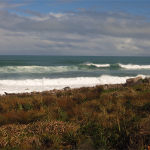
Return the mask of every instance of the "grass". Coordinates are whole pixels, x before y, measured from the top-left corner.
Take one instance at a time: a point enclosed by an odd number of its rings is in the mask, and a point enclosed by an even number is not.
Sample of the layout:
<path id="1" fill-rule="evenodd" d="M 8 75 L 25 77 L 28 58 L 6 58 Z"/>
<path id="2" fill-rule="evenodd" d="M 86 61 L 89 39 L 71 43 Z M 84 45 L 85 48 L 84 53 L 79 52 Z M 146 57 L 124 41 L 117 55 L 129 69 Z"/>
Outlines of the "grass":
<path id="1" fill-rule="evenodd" d="M 133 87 L 125 87 L 118 89 L 103 90 L 103 86 L 96 86 L 92 88 L 84 87 L 67 91 L 60 91 L 53 95 L 45 92 L 37 95 L 19 95 L 0 97 L 0 148 L 3 149 L 94 149 L 147 149 L 150 144 L 150 85 L 144 82 L 142 85 Z"/>

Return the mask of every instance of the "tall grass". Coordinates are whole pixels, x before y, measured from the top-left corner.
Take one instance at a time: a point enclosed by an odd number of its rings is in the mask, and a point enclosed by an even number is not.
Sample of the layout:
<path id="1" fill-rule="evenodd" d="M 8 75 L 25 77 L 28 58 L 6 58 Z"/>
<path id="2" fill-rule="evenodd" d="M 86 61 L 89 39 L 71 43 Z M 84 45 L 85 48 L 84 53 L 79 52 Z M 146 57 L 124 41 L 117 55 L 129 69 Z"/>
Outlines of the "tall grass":
<path id="1" fill-rule="evenodd" d="M 55 94 L 44 93 L 35 95 L 19 95 L 0 97 L 0 148 L 11 149 L 77 149 L 86 149 L 88 146 L 91 149 L 147 149 L 150 144 L 150 89 L 148 84 L 140 85 L 142 86 L 109 90 L 103 90 L 103 86 L 98 86 L 91 88 L 84 87 L 67 91 L 60 91 Z M 141 90 L 136 90 L 137 88 L 143 89 Z"/>

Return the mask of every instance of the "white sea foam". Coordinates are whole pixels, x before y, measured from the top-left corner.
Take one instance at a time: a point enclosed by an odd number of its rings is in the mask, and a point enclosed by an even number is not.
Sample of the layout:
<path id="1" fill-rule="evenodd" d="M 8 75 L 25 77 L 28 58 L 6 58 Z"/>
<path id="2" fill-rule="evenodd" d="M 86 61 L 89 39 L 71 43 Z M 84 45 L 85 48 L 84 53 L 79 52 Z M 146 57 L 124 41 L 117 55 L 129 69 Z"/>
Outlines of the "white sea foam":
<path id="1" fill-rule="evenodd" d="M 7 73 L 39 73 L 52 72 L 50 73 L 57 72 L 62 72 L 73 71 L 77 71 L 78 69 L 78 67 L 74 66 L 8 66 L 4 67 L 0 67 L 0 72 Z"/>
<path id="2" fill-rule="evenodd" d="M 123 68 L 128 69 L 150 69 L 150 65 L 141 65 L 127 64 L 127 65 L 119 63 L 115 64 L 96 64 L 88 62 L 83 64 L 89 66 L 103 67 L 111 67 L 111 65 L 118 65 Z"/>
<path id="3" fill-rule="evenodd" d="M 126 69 L 150 69 L 150 65 L 139 65 L 127 64 L 128 65 L 120 64 L 119 62 L 119 66 Z"/>
<path id="4" fill-rule="evenodd" d="M 13 93 L 29 92 L 36 91 L 40 91 L 56 89 L 61 89 L 65 87 L 66 86 L 70 86 L 68 87 L 74 88 L 86 86 L 91 86 L 107 84 L 115 84 L 124 83 L 127 81 L 125 80 L 132 77 L 126 76 L 127 77 L 122 77 L 106 75 L 103 75 L 99 77 L 85 77 L 67 78 L 49 79 L 48 78 L 38 79 L 30 80 L 32 79 L 24 80 L 0 80 L 0 94 L 4 94 L 4 92 Z M 142 78 L 145 78 L 146 76 L 141 74 Z M 30 90 L 25 90 L 28 89 Z"/>
<path id="5" fill-rule="evenodd" d="M 80 71 L 81 69 L 77 66 L 73 65 L 71 66 L 10 66 L 0 67 L 0 72 L 3 73 L 45 73 L 49 72 L 47 73 L 52 73 L 73 71 Z M 150 69 L 150 65 L 137 65 L 129 64 L 125 65 L 120 63 L 116 64 L 118 65 L 122 68 L 135 70 L 136 69 Z M 109 64 L 96 64 L 88 62 L 86 63 L 81 64 L 81 66 L 83 65 L 90 66 L 94 66 L 99 68 L 110 67 L 112 66 Z M 82 69 L 83 70 L 87 70 L 87 68 L 82 68 Z"/>
<path id="6" fill-rule="evenodd" d="M 90 66 L 103 67 L 110 67 L 110 64 L 100 64 L 88 63 L 84 63 L 85 65 Z"/>

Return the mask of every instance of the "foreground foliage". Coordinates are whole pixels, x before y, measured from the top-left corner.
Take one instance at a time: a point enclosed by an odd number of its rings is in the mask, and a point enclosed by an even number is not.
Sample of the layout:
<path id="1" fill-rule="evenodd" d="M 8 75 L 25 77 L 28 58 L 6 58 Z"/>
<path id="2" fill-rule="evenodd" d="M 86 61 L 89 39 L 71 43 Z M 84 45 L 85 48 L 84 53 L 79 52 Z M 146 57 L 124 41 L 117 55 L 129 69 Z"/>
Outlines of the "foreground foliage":
<path id="1" fill-rule="evenodd" d="M 147 149 L 150 144 L 150 84 L 143 84 L 143 85 L 132 87 L 124 87 L 119 89 L 109 90 L 103 90 L 103 86 L 97 86 L 93 88 L 86 88 L 86 87 L 64 91 L 59 91 L 54 95 L 46 94 L 25 95 L 19 96 L 19 95 L 0 97 L 0 148 L 5 149 Z"/>

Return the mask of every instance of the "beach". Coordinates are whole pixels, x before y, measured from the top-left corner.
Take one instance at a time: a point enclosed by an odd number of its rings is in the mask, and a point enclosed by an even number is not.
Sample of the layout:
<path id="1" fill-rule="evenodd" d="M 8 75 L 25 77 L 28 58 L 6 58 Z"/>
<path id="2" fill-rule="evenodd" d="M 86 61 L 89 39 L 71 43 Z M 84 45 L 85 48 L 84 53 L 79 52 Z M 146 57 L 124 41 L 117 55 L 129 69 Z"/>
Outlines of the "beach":
<path id="1" fill-rule="evenodd" d="M 41 56 L 0 56 L 0 94 L 3 96 L 4 92 L 13 93 L 26 93 L 26 92 L 30 93 L 34 91 L 40 92 L 47 91 L 55 89 L 60 90 L 67 86 L 71 88 L 90 87 L 98 85 L 113 84 L 121 84 L 125 83 L 127 79 L 132 78 L 139 76 L 142 76 L 143 79 L 150 76 L 150 62 L 149 57 L 119 57 L 111 56 L 113 57 L 99 56 Z"/>

